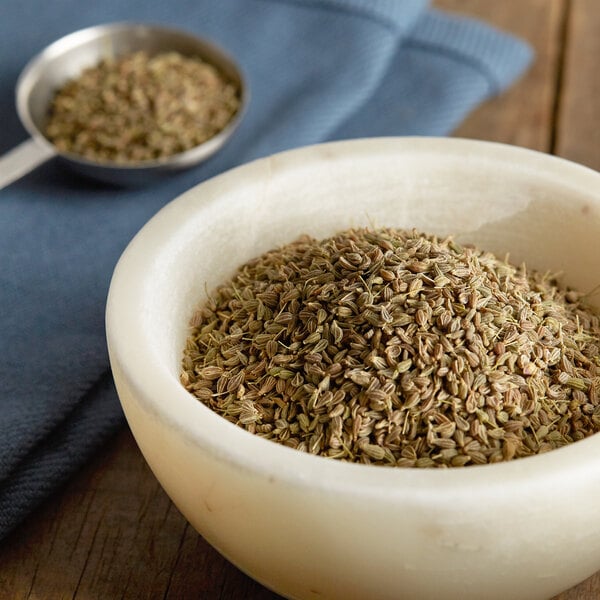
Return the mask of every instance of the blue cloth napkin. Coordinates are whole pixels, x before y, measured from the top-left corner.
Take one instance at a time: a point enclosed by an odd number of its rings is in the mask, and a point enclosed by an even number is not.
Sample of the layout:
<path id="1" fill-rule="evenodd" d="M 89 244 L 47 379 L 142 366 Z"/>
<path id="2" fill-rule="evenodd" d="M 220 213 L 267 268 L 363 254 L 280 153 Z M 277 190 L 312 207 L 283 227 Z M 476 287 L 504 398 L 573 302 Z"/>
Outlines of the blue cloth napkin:
<path id="1" fill-rule="evenodd" d="M 446 135 L 478 104 L 508 87 L 524 70 L 533 56 L 527 44 L 475 21 L 430 10 L 425 0 L 127 0 L 104 0 L 100 2 L 21 0 L 3 5 L 0 11 L 0 152 L 6 151 L 27 137 L 16 116 L 13 97 L 17 76 L 28 60 L 50 42 L 81 27 L 122 20 L 170 24 L 206 36 L 228 49 L 244 66 L 252 92 L 251 107 L 238 133 L 221 153 L 202 166 L 144 189 L 118 189 L 79 178 L 52 161 L 0 192 L 0 538 L 16 525 L 26 514 L 93 454 L 107 445 L 123 419 L 110 374 L 104 335 L 104 306 L 111 274 L 118 257 L 134 234 L 158 209 L 189 187 L 217 173 L 251 159 L 288 148 L 334 139 L 380 135 Z"/>

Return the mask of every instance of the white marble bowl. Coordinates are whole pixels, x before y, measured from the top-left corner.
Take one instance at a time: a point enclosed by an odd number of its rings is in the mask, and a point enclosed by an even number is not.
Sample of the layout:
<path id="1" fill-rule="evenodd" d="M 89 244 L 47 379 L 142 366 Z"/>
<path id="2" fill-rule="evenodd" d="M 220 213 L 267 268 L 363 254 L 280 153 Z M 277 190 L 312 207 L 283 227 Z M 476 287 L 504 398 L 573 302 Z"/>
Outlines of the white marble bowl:
<path id="1" fill-rule="evenodd" d="M 600 434 L 543 455 L 507 463 L 450 469 L 404 469 L 350 464 L 304 454 L 259 438 L 225 421 L 187 393 L 178 383 L 179 367 L 190 315 L 206 293 L 248 259 L 304 233 L 322 237 L 348 227 L 372 224 L 415 228 L 438 234 L 456 233 L 459 239 L 527 263 L 532 268 L 564 271 L 564 281 L 584 291 L 600 284 L 600 173 L 547 155 L 509 146 L 457 139 L 387 138 L 336 143 L 296 150 L 245 165 L 193 188 L 159 212 L 132 241 L 115 270 L 108 301 L 107 330 L 113 374 L 129 424 L 146 459 L 159 481 L 186 518 L 214 547 L 246 573 L 281 594 L 292 599 L 395 600 L 399 598 L 423 600 L 532 600 L 549 598 L 600 569 Z"/>

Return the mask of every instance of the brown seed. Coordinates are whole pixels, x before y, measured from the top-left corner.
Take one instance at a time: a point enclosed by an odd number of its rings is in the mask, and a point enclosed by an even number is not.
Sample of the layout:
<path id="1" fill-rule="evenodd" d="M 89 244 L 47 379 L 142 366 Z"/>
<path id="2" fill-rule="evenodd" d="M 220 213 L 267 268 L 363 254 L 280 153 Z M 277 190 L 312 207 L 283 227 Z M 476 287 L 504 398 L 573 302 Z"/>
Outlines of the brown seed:
<path id="1" fill-rule="evenodd" d="M 231 283 L 219 287 L 193 318 L 193 329 L 184 351 L 181 380 L 186 389 L 229 420 L 261 436 L 296 449 L 342 460 L 416 467 L 450 467 L 499 462 L 547 451 L 600 431 L 600 365 L 596 364 L 600 339 L 600 318 L 580 301 L 566 302 L 564 291 L 547 278 L 511 266 L 484 252 L 413 231 L 364 229 L 344 232 L 320 242 L 305 237 L 243 265 Z"/>

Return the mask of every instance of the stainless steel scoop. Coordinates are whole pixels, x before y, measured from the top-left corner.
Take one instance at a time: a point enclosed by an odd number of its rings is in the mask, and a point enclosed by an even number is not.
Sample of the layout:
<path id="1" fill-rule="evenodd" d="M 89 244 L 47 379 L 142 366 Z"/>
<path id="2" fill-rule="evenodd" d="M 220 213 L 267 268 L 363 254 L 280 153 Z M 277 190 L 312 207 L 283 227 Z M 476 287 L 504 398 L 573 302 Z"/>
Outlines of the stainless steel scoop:
<path id="1" fill-rule="evenodd" d="M 234 132 L 243 117 L 248 100 L 248 88 L 241 70 L 232 58 L 214 44 L 182 31 L 155 25 L 124 23 L 115 23 L 87 28 L 68 35 L 51 44 L 29 62 L 18 79 L 16 90 L 17 110 L 21 121 L 32 137 L 0 157 L 0 189 L 21 177 L 45 161 L 55 156 L 80 173 L 112 183 L 129 185 L 145 183 L 166 173 L 187 168 L 202 162 L 219 150 Z M 43 134 L 50 104 L 56 91 L 67 81 L 76 77 L 86 68 L 94 66 L 104 59 L 143 50 L 151 55 L 167 51 L 175 51 L 187 56 L 198 56 L 217 67 L 240 91 L 240 109 L 225 128 L 209 140 L 187 151 L 162 159 L 132 163 L 96 162 L 71 153 L 59 151 Z"/>

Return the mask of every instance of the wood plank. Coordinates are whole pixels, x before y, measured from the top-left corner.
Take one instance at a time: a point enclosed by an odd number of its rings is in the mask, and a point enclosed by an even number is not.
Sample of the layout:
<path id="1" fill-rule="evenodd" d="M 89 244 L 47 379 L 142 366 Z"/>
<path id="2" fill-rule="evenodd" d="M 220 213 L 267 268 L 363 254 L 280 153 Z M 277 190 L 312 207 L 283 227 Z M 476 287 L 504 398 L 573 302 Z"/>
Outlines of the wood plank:
<path id="1" fill-rule="evenodd" d="M 600 169 L 600 79 L 598 67 L 598 58 L 600 54 L 600 3 L 595 0 L 571 0 L 566 39 L 565 60 L 563 67 L 562 83 L 558 98 L 555 151 L 556 154 L 596 169 Z M 557 596 L 554 600 L 597 600 L 600 596 L 600 571 L 579 585 Z"/>
<path id="2" fill-rule="evenodd" d="M 1 574 L 13 573 L 13 581 L 0 581 L 0 589 L 8 591 L 11 598 L 108 598 L 125 596 L 136 597 L 151 597 L 157 591 L 166 590 L 176 556 L 186 525 L 146 466 L 129 432 L 125 431 L 117 438 L 107 454 L 91 463 L 56 499 L 52 499 L 29 521 L 15 532 L 3 545 L 0 554 Z"/>
<path id="3" fill-rule="evenodd" d="M 534 64 L 521 80 L 503 94 L 485 103 L 471 114 L 454 134 L 455 136 L 504 142 L 542 151 L 549 151 L 551 146 L 555 91 L 557 83 L 557 67 L 560 54 L 562 31 L 566 3 L 562 0 L 504 0 L 500 2 L 482 2 L 478 0 L 438 0 L 433 4 L 438 8 L 477 18 L 522 38 L 531 44 L 536 54 Z"/>
<path id="4" fill-rule="evenodd" d="M 582 583 L 559 595 L 551 600 L 598 600 L 600 597 L 600 573 L 597 574 L 589 578 Z"/>
<path id="5" fill-rule="evenodd" d="M 115 440 L 105 455 L 94 460 L 63 490 L 43 506 L 0 546 L 0 596 L 17 600 L 91 598 L 114 598 L 198 600 L 230 599 L 275 600 L 281 598 L 243 574 L 221 556 L 189 526 L 161 488 L 143 459 L 130 432 L 125 429 Z"/>
<path id="6" fill-rule="evenodd" d="M 572 0 L 567 32 L 568 43 L 565 55 L 565 62 L 559 98 L 558 123 L 555 150 L 558 155 L 594 168 L 600 171 L 600 70 L 598 65 L 600 58 L 600 3 L 596 0 Z"/>
<path id="7" fill-rule="evenodd" d="M 276 600 L 280 597 L 262 586 L 242 573 L 222 557 L 200 536 L 194 531 L 192 527 L 188 526 L 177 560 L 165 600 L 178 600 L 188 598 L 202 600 L 236 600 L 246 598 L 254 600 Z"/>

